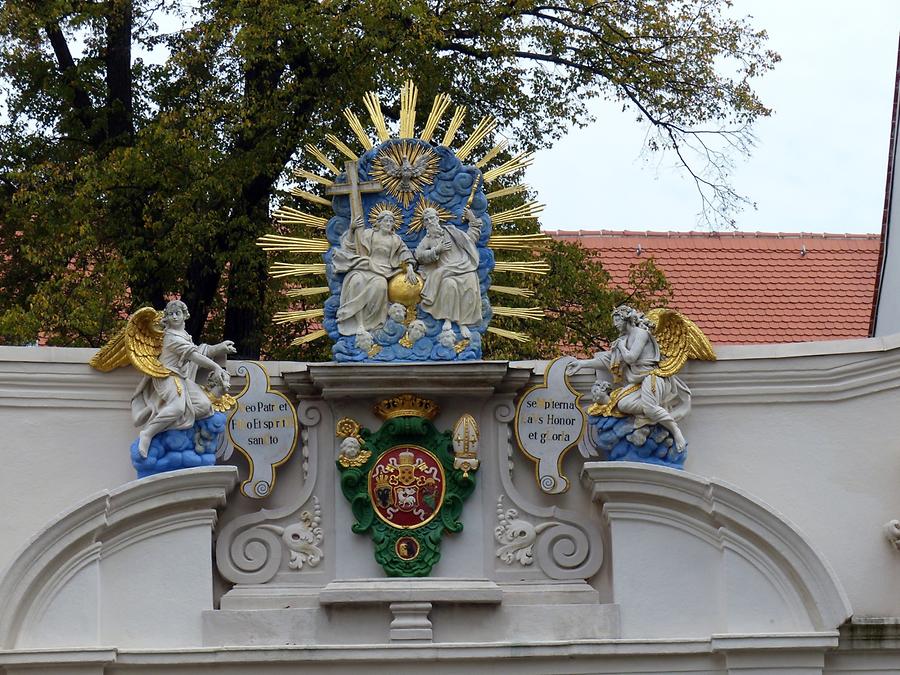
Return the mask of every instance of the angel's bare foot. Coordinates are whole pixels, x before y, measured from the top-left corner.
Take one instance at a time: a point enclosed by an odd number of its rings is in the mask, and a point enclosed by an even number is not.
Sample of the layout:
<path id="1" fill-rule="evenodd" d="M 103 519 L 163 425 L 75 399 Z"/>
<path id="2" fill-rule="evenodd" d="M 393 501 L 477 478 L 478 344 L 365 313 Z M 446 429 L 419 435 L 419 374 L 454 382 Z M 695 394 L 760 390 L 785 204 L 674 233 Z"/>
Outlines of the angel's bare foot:
<path id="1" fill-rule="evenodd" d="M 152 439 L 152 434 L 148 433 L 148 430 L 142 430 L 139 434 L 139 442 L 138 447 L 139 453 L 142 458 L 146 458 L 148 455 L 150 443 Z"/>
<path id="2" fill-rule="evenodd" d="M 463 325 L 460 325 L 460 331 L 462 338 L 466 339 L 470 339 L 471 338 L 471 334 L 470 330 L 467 326 Z"/>

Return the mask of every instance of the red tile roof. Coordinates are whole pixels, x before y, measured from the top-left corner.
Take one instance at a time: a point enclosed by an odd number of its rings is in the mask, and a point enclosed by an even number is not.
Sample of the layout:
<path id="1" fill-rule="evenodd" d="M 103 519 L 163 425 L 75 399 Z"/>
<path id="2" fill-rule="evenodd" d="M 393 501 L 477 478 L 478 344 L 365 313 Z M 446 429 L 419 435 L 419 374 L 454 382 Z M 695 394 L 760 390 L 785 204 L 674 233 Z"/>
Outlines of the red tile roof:
<path id="1" fill-rule="evenodd" d="M 796 342 L 867 337 L 879 260 L 880 235 L 738 232 L 734 233 L 600 231 L 549 231 L 557 239 L 580 242 L 585 248 L 594 249 L 615 283 L 625 286 L 630 265 L 652 256 L 674 289 L 670 306 L 683 312 L 701 327 L 713 343 L 732 344 Z"/>

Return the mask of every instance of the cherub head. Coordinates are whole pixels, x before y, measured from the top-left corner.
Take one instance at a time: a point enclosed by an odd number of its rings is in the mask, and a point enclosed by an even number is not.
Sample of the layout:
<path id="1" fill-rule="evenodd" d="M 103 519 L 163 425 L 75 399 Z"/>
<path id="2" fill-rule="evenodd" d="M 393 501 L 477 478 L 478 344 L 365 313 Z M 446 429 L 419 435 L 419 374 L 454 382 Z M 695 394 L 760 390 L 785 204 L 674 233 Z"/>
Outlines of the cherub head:
<path id="1" fill-rule="evenodd" d="M 344 438 L 339 447 L 339 454 L 351 459 L 357 457 L 361 451 L 361 447 L 358 438 L 351 436 Z"/>
<path id="2" fill-rule="evenodd" d="M 410 341 L 414 343 L 425 336 L 427 328 L 424 322 L 420 320 L 415 320 L 408 326 L 407 335 Z"/>
<path id="3" fill-rule="evenodd" d="M 182 324 L 190 318 L 187 306 L 180 300 L 173 300 L 168 302 L 164 310 L 161 321 L 165 327 L 172 325 Z"/>
<path id="4" fill-rule="evenodd" d="M 454 332 L 450 329 L 445 329 L 440 332 L 438 341 L 440 345 L 445 347 L 452 348 L 454 347 L 456 340 Z"/>
<path id="5" fill-rule="evenodd" d="M 406 310 L 405 306 L 399 303 L 391 303 L 388 308 L 388 317 L 398 323 L 402 323 L 406 316 Z"/>
<path id="6" fill-rule="evenodd" d="M 210 372 L 207 378 L 207 389 L 215 396 L 220 397 L 229 392 L 230 384 L 230 375 L 223 369 L 220 370 Z"/>
<path id="7" fill-rule="evenodd" d="M 374 341 L 372 334 L 370 332 L 361 329 L 356 335 L 355 340 L 355 345 L 359 350 L 367 352 L 372 348 Z"/>

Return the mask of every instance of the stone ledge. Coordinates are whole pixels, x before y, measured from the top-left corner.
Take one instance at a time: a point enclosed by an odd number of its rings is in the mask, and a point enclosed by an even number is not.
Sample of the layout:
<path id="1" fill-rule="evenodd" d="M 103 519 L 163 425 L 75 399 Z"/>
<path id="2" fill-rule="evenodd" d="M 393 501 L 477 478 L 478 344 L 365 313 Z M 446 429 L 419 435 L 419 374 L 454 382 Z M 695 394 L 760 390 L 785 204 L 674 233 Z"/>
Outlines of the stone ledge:
<path id="1" fill-rule="evenodd" d="M 310 363 L 304 371 L 283 374 L 285 382 L 290 390 L 307 395 L 313 390 L 319 390 L 324 399 L 336 399 L 346 397 L 382 396 L 388 392 L 399 393 L 407 391 L 426 396 L 465 395 L 469 397 L 488 396 L 495 393 L 515 393 L 530 381 L 532 374 L 531 368 L 514 365 L 504 361 L 472 361 L 445 363 L 368 363 L 364 364 Z"/>
<path id="2" fill-rule="evenodd" d="M 407 578 L 387 579 L 373 578 L 375 579 L 353 579 L 333 581 L 323 588 L 319 595 L 319 602 L 323 605 L 345 605 L 386 604 L 402 602 L 418 602 L 454 604 L 500 604 L 503 599 L 503 590 L 494 582 L 484 579 L 455 579 L 445 578 L 411 579 Z"/>

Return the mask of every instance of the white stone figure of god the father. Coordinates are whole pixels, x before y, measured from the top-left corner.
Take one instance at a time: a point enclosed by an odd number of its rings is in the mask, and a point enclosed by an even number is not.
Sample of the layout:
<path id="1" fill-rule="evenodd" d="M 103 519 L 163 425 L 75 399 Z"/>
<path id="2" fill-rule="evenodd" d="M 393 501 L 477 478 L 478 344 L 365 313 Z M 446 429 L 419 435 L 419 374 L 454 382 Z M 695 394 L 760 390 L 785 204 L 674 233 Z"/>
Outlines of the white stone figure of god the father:
<path id="1" fill-rule="evenodd" d="M 384 210 L 377 215 L 373 228 L 365 229 L 361 216 L 354 220 L 347 232 L 342 235 L 340 247 L 334 251 L 333 264 L 335 273 L 346 273 L 342 287 L 337 318 L 339 332 L 343 335 L 355 335 L 360 331 L 373 331 L 385 322 L 388 310 L 388 280 L 405 268 L 408 281 L 412 284 L 417 284 L 412 253 L 395 230 L 395 217 L 390 211 Z"/>
<path id="2" fill-rule="evenodd" d="M 467 231 L 441 222 L 436 209 L 426 208 L 423 212 L 426 235 L 416 249 L 416 257 L 424 282 L 420 306 L 438 320 L 444 320 L 443 330 L 451 330 L 450 321 L 458 323 L 463 338 L 471 337 L 469 327 L 479 325 L 482 321 L 482 310 L 481 295 L 478 277 L 479 256 L 476 244 L 480 236 L 483 223 L 470 209 L 466 209 L 465 216 L 469 224 Z"/>

